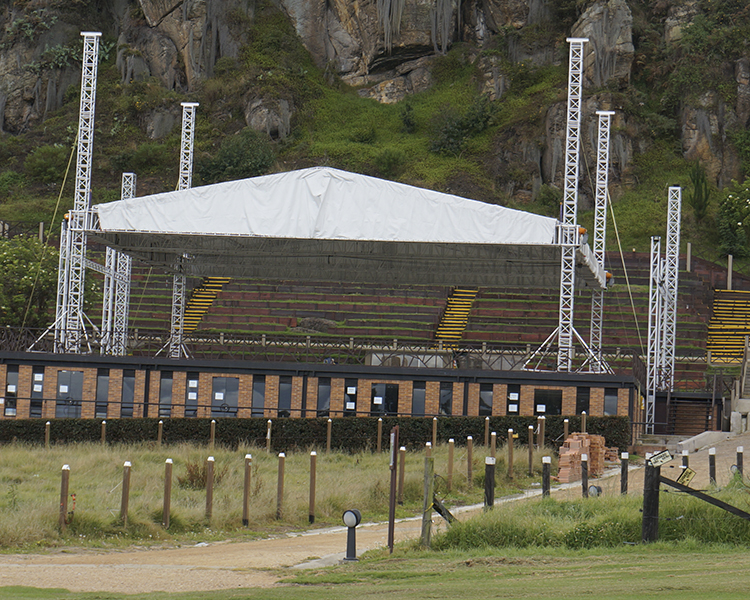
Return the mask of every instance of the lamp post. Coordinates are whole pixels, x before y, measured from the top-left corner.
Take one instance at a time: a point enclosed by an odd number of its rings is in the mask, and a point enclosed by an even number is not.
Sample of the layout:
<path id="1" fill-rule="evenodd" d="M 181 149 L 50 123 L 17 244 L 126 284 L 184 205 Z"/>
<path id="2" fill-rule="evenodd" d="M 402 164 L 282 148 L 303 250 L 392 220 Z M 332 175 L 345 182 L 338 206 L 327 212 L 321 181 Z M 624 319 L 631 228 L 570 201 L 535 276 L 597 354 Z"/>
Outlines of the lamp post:
<path id="1" fill-rule="evenodd" d="M 343 520 L 348 529 L 347 536 L 347 542 L 346 555 L 343 561 L 358 561 L 356 554 L 356 527 L 361 521 L 361 514 L 359 510 L 355 509 L 351 509 L 343 512 Z"/>

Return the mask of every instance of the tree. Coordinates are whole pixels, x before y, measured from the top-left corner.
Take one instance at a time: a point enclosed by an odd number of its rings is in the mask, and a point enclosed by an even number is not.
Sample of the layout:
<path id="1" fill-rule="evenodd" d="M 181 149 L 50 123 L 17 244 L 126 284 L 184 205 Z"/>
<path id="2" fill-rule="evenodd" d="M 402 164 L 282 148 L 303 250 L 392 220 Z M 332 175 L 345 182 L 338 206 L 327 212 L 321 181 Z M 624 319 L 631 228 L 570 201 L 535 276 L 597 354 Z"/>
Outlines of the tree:
<path id="1" fill-rule="evenodd" d="M 56 291 L 58 263 L 58 252 L 53 248 L 46 247 L 39 242 L 37 238 L 20 236 L 9 239 L 0 238 L 0 271 L 3 275 L 0 281 L 0 325 L 9 326 L 39 328 L 47 326 L 51 320 Z"/>
<path id="2" fill-rule="evenodd" d="M 724 197 L 720 202 L 717 218 L 717 225 L 720 235 L 720 250 L 725 255 L 732 255 L 736 257 L 743 257 L 749 254 L 747 230 L 750 223 L 750 179 L 741 184 L 733 181 L 731 186 L 727 190 Z"/>

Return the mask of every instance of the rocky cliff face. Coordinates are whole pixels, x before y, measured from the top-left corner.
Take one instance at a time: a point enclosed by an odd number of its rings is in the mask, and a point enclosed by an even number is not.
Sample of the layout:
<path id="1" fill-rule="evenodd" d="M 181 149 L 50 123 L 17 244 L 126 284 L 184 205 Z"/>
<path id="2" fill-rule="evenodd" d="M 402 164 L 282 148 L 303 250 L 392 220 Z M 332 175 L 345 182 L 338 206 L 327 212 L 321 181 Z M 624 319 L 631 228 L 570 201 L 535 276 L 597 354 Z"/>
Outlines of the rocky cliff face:
<path id="1" fill-rule="evenodd" d="M 67 89 L 77 84 L 81 75 L 69 50 L 77 43 L 79 30 L 104 27 L 105 39 L 114 40 L 104 51 L 114 52 L 123 83 L 156 77 L 167 89 L 190 93 L 213 74 L 218 59 L 239 57 L 260 0 L 79 0 L 67 3 L 56 0 L 35 0 L 24 3 L 7 2 L 0 10 L 0 127 L 4 133 L 19 134 L 41 123 L 49 112 L 60 106 Z M 452 44 L 461 42 L 473 48 L 484 91 L 493 99 L 503 97 L 506 76 L 497 57 L 498 51 L 516 62 L 526 61 L 541 65 L 567 61 L 567 45 L 544 33 L 553 30 L 560 17 L 553 0 L 380 0 L 386 12 L 379 14 L 377 0 L 273 0 L 289 18 L 305 47 L 321 68 L 360 88 L 359 94 L 390 104 L 432 85 L 431 63 Z M 613 181 L 626 180 L 633 153 L 643 151 L 645 124 L 623 110 L 617 93 L 629 85 L 635 65 L 634 18 L 627 0 L 589 0 L 569 32 L 572 36 L 589 38 L 585 56 L 584 153 L 593 161 L 596 123 L 594 111 L 605 108 L 619 111 L 614 121 L 612 145 Z M 709 90 L 697 100 L 683 105 L 676 124 L 685 157 L 703 162 L 716 183 L 723 184 L 740 175 L 740 162 L 727 135 L 733 127 L 745 127 L 750 119 L 750 63 L 745 57 L 735 64 L 736 101 L 730 103 L 716 90 Z M 507 131 L 497 142 L 497 163 L 490 170 L 498 173 L 512 169 L 527 174 L 524 180 L 511 183 L 507 192 L 533 195 L 543 183 L 561 186 L 565 124 L 565 102 L 546 107 L 543 130 Z M 277 138 L 288 134 L 296 107 L 286 98 L 256 97 L 249 93 L 244 99 L 246 124 Z M 658 6 L 660 43 L 675 44 L 700 12 L 699 0 L 664 0 Z M 175 114 L 156 112 L 143 124 L 153 138 L 164 135 L 179 122 Z M 584 206 L 590 190 L 581 190 Z"/>

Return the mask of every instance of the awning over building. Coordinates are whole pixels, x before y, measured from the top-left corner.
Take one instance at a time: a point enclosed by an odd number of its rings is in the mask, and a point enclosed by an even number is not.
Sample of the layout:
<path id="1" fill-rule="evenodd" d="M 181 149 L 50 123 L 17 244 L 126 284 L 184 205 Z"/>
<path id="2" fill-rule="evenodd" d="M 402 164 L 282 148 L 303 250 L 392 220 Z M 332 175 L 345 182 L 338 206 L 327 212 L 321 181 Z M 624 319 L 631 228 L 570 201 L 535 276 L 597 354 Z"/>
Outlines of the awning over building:
<path id="1" fill-rule="evenodd" d="M 112 202 L 94 206 L 99 225 L 88 234 L 141 260 L 172 268 L 176 265 L 188 276 L 223 276 L 409 284 L 559 287 L 560 248 L 556 243 L 557 220 L 551 218 L 349 172 L 319 167 Z M 578 249 L 577 283 L 597 287 L 604 284 L 604 273 L 598 267 L 587 244 Z"/>

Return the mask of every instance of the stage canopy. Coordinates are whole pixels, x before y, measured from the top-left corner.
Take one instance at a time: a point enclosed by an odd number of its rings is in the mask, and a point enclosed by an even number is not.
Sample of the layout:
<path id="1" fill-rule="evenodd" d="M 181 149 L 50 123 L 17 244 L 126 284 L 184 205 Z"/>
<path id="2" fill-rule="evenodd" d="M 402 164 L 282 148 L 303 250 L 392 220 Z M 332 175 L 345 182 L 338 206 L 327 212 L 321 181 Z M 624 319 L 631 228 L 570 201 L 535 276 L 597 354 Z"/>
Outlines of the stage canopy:
<path id="1" fill-rule="evenodd" d="M 186 276 L 209 276 L 411 284 L 534 287 L 559 288 L 561 247 L 556 243 L 557 223 L 555 219 L 385 180 L 329 168 L 317 167 L 95 205 L 94 228 L 87 233 L 94 239 L 150 263 L 174 270 L 175 264 Z M 587 243 L 577 249 L 576 285 L 603 288 L 606 273 L 599 268 Z"/>

